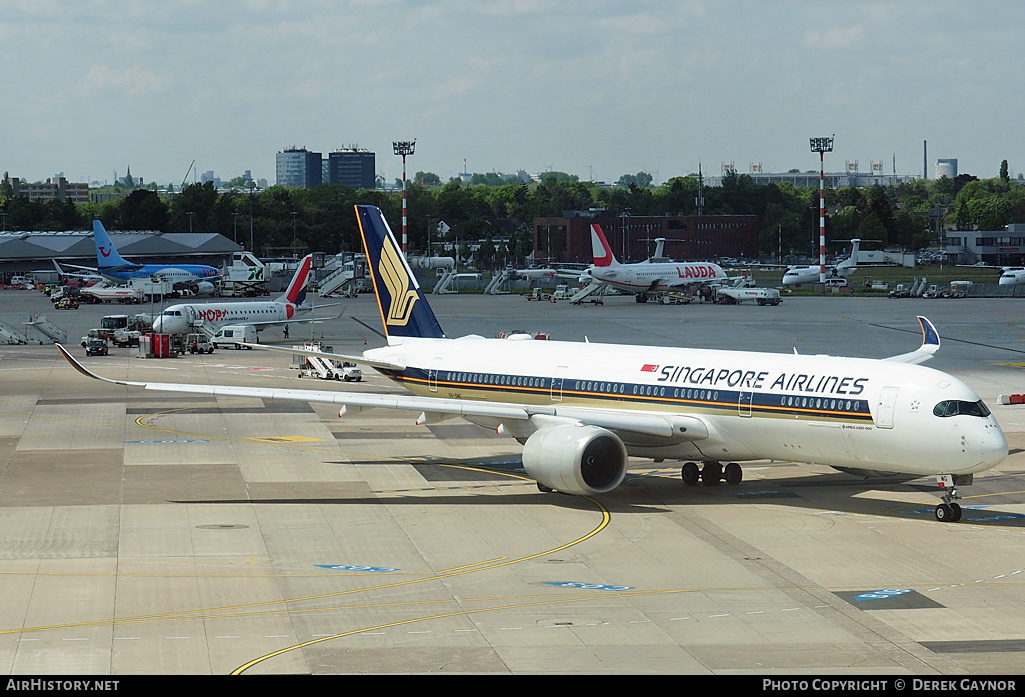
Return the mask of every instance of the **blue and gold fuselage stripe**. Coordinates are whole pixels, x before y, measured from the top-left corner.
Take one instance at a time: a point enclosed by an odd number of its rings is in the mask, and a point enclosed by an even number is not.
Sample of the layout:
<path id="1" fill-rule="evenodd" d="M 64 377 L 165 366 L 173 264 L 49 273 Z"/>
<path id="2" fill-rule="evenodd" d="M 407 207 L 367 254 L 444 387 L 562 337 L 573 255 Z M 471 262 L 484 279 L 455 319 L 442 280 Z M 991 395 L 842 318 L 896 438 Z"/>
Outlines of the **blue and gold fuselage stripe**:
<path id="1" fill-rule="evenodd" d="M 684 410 L 695 413 L 807 418 L 858 423 L 873 423 L 868 400 L 863 397 L 811 396 L 799 394 L 743 390 L 683 387 L 612 381 L 602 381 L 461 371 L 429 371 L 417 368 L 408 368 L 402 371 L 384 370 L 386 376 L 406 386 L 417 394 L 449 397 L 485 401 L 516 401 L 535 404 L 571 404 L 575 406 L 605 406 L 630 407 L 641 410 L 670 411 Z"/>

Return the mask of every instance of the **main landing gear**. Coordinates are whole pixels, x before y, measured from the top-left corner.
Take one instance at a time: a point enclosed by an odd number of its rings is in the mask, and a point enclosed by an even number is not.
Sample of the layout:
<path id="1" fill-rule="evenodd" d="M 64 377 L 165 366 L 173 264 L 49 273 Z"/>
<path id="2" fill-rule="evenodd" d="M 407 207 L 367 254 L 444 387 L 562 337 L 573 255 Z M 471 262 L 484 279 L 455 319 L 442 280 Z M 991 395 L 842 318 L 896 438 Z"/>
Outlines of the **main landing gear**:
<path id="1" fill-rule="evenodd" d="M 935 513 L 936 519 L 941 522 L 958 522 L 962 516 L 962 507 L 954 501 L 960 497 L 957 492 L 956 485 L 970 485 L 973 480 L 973 475 L 945 475 L 937 476 L 937 485 L 945 491 L 941 498 L 942 502 L 936 506 Z"/>
<path id="2" fill-rule="evenodd" d="M 736 485 L 743 480 L 743 472 L 739 464 L 732 462 L 723 467 L 719 461 L 705 461 L 700 469 L 695 462 L 686 462 L 682 469 L 682 478 L 684 483 L 689 486 L 696 485 L 700 479 L 707 486 L 718 485 L 720 481 L 725 480 L 727 484 Z"/>

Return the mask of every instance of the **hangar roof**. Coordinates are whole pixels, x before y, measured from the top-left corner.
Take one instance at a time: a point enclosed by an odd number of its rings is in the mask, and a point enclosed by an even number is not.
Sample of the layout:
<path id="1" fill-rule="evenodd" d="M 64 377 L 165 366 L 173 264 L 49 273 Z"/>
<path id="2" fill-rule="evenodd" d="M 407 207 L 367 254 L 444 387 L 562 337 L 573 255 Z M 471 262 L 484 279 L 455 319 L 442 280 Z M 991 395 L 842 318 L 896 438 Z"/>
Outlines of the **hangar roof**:
<path id="1" fill-rule="evenodd" d="M 130 231 L 126 232 L 109 232 L 111 240 L 121 255 L 127 259 L 137 261 L 152 257 L 172 258 L 225 256 L 244 248 L 218 233 L 163 233 L 155 231 Z M 0 232 L 0 261 L 43 260 L 95 260 L 96 254 L 92 231 Z"/>

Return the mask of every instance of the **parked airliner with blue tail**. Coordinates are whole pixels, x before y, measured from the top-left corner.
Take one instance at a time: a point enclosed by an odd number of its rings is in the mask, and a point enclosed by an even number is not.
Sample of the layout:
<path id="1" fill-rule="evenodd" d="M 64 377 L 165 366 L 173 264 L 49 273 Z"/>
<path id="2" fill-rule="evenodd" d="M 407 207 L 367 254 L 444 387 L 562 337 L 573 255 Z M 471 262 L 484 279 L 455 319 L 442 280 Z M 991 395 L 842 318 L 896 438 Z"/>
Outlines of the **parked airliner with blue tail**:
<path id="1" fill-rule="evenodd" d="M 216 289 L 214 282 L 222 273 L 216 268 L 208 265 L 164 263 L 138 264 L 128 261 L 121 257 L 101 222 L 94 219 L 93 228 L 97 259 L 97 268 L 74 266 L 74 268 L 92 272 L 115 282 L 123 283 L 132 279 L 157 277 L 174 282 L 175 290 L 187 289 L 198 295 L 213 295 Z M 64 273 L 62 267 L 56 266 L 59 272 Z"/>
<path id="2" fill-rule="evenodd" d="M 94 375 L 59 346 L 66 359 L 84 375 L 108 382 L 154 390 L 342 404 L 339 415 L 372 407 L 419 411 L 418 424 L 458 416 L 523 443 L 523 466 L 541 490 L 591 496 L 610 492 L 626 478 L 629 457 L 681 460 L 684 484 L 740 483 L 743 461 L 777 460 L 826 465 L 856 473 L 894 472 L 920 476 L 935 475 L 945 494 L 934 512 L 940 521 L 956 521 L 962 516 L 956 486 L 970 484 L 974 474 L 994 467 L 1008 455 L 1008 444 L 1000 427 L 977 393 L 956 377 L 918 365 L 937 352 L 941 339 L 930 321 L 920 316 L 923 340 L 919 349 L 883 360 L 720 350 L 529 340 L 523 334 L 500 340 L 471 335 L 452 340 L 444 334 L 379 208 L 360 205 L 356 212 L 387 338 L 387 346 L 370 349 L 358 357 L 329 354 L 332 358 L 364 362 L 414 394 L 406 395 L 115 380 Z"/>

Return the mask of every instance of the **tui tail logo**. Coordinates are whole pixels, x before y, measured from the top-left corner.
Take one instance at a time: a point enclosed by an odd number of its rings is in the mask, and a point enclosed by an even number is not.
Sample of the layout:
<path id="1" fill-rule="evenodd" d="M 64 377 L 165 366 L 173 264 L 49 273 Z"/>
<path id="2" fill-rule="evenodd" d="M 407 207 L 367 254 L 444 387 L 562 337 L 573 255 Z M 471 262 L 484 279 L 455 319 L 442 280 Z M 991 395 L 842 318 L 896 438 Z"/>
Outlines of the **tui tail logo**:
<path id="1" fill-rule="evenodd" d="M 386 325 L 406 326 L 409 321 L 414 306 L 419 298 L 415 288 L 410 282 L 410 278 L 398 251 L 387 237 L 382 246 L 380 261 L 380 274 L 389 294 L 390 302 L 385 321 Z"/>
<path id="2" fill-rule="evenodd" d="M 108 247 L 101 246 L 97 249 L 99 249 L 101 255 L 105 258 L 109 257 L 111 253 L 111 251 Z"/>

